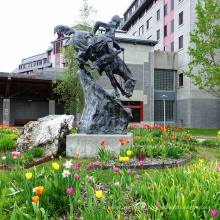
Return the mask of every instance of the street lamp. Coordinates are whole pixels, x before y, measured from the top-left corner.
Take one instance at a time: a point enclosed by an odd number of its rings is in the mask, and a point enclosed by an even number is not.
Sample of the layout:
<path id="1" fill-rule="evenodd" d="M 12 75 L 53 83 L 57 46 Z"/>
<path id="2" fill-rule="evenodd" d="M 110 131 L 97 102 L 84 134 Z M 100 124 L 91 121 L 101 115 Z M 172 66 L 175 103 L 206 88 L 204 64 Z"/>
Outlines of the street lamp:
<path id="1" fill-rule="evenodd" d="M 160 96 L 163 98 L 164 106 L 164 130 L 165 128 L 165 98 L 167 98 L 167 96 L 165 95 Z"/>

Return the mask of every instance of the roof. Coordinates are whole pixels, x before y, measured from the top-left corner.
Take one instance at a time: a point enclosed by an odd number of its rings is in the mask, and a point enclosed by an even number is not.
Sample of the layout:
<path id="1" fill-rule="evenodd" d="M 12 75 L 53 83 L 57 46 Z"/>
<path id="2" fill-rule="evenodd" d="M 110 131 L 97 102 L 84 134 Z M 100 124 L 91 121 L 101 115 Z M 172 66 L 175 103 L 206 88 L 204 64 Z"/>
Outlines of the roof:
<path id="1" fill-rule="evenodd" d="M 47 58 L 47 53 L 43 53 L 41 54 L 40 54 L 26 58 L 23 59 L 21 64 L 24 64 L 39 60 L 42 60 L 43 58 Z"/>
<path id="2" fill-rule="evenodd" d="M 159 42 L 157 41 L 145 38 L 139 36 L 129 35 L 125 32 L 123 31 L 116 31 L 115 37 L 117 41 L 126 42 L 136 43 L 140 44 L 144 44 L 152 46 L 156 45 Z"/>
<path id="3" fill-rule="evenodd" d="M 136 18 L 139 14 L 140 13 L 141 13 L 149 3 L 151 1 L 149 0 L 143 0 L 142 2 L 137 8 L 131 16 L 131 17 L 128 18 L 126 22 L 125 22 L 121 28 L 122 30 L 126 30 L 129 25 L 131 24 L 135 17 Z M 136 1 L 134 0 L 132 3 L 125 12 L 124 14 L 125 16 L 125 14 L 133 3 Z"/>

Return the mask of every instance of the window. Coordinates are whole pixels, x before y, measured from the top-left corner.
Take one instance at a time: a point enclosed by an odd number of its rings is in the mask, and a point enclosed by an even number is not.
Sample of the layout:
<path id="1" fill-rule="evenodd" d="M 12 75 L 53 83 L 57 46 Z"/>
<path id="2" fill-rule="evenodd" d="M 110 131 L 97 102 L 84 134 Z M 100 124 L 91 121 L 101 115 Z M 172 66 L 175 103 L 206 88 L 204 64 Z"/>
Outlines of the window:
<path id="1" fill-rule="evenodd" d="M 157 30 L 157 40 L 160 40 L 160 30 L 161 29 Z"/>
<path id="2" fill-rule="evenodd" d="M 139 29 L 139 36 L 141 36 L 143 34 L 144 30 L 144 26 L 142 25 Z"/>
<path id="3" fill-rule="evenodd" d="M 179 25 L 183 24 L 183 10 L 180 14 L 179 12 Z"/>
<path id="4" fill-rule="evenodd" d="M 167 35 L 167 26 L 168 25 L 164 26 L 164 37 L 168 36 Z"/>
<path id="5" fill-rule="evenodd" d="M 164 121 L 164 105 L 163 100 L 155 100 L 154 103 L 154 121 Z M 165 102 L 165 120 L 168 121 L 175 121 L 175 101 L 171 101 L 167 100 Z"/>
<path id="6" fill-rule="evenodd" d="M 137 23 L 138 19 L 137 17 L 133 22 L 133 26 L 134 25 Z"/>
<path id="7" fill-rule="evenodd" d="M 157 21 L 160 20 L 160 8 L 157 12 Z"/>
<path id="8" fill-rule="evenodd" d="M 168 4 L 164 5 L 164 16 L 168 15 L 167 14 L 167 5 Z"/>
<path id="9" fill-rule="evenodd" d="M 145 12 L 145 10 L 144 10 L 140 13 L 139 18 L 140 19 L 144 16 Z"/>
<path id="10" fill-rule="evenodd" d="M 171 11 L 174 10 L 174 0 L 171 0 Z"/>
<path id="11" fill-rule="evenodd" d="M 174 91 L 174 71 L 168 70 L 161 70 L 155 69 L 154 72 L 154 90 L 167 91 Z"/>
<path id="12" fill-rule="evenodd" d="M 183 86 L 183 73 L 182 73 L 180 74 L 179 75 L 179 86 Z"/>
<path id="13" fill-rule="evenodd" d="M 183 48 L 183 35 L 179 37 L 179 49 Z"/>
<path id="14" fill-rule="evenodd" d="M 165 46 L 164 49 L 164 51 L 168 51 L 168 46 Z"/>
<path id="15" fill-rule="evenodd" d="M 174 31 L 174 18 L 171 22 L 171 33 L 175 32 Z"/>
<path id="16" fill-rule="evenodd" d="M 171 45 L 171 52 L 174 52 L 174 42 L 172 42 Z"/>
<path id="17" fill-rule="evenodd" d="M 151 0 L 147 6 L 147 10 L 150 10 L 152 8 L 153 4 L 153 0 Z"/>
<path id="18" fill-rule="evenodd" d="M 152 26 L 152 17 L 148 19 L 147 22 L 147 29 L 151 28 Z"/>

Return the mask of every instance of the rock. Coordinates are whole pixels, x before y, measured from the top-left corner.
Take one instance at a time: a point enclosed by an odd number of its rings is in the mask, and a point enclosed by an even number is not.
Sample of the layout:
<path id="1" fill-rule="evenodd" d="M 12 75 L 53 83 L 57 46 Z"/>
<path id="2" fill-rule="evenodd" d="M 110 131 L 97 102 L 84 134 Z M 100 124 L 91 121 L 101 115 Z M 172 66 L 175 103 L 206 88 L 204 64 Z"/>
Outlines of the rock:
<path id="1" fill-rule="evenodd" d="M 132 117 L 131 109 L 124 108 L 120 100 L 117 99 L 113 96 L 109 94 L 104 90 L 86 74 L 83 70 L 79 70 L 77 73 L 81 84 L 83 88 L 85 102 L 81 120 L 80 120 L 77 133 L 84 134 L 127 134 L 127 127 Z"/>
<path id="2" fill-rule="evenodd" d="M 26 124 L 23 129 L 21 133 L 21 134 L 17 140 L 17 145 L 16 150 L 22 152 L 30 148 L 38 147 L 43 149 L 44 150 L 44 154 L 45 156 L 56 155 L 58 151 L 58 149 L 61 143 L 65 143 L 66 141 L 66 135 L 70 134 L 70 133 L 74 119 L 74 115 L 48 115 L 48 116 L 41 118 L 40 118 L 36 121 L 32 121 Z"/>

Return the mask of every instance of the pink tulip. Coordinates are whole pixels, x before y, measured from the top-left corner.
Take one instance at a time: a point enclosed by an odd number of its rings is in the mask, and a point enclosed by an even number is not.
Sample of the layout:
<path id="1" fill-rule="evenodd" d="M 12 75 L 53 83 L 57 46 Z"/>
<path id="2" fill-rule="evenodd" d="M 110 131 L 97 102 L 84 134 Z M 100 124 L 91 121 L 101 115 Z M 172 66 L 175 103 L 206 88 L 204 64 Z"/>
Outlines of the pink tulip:
<path id="1" fill-rule="evenodd" d="M 146 203 L 144 202 L 142 202 L 142 209 L 145 209 L 146 207 Z"/>
<path id="2" fill-rule="evenodd" d="M 2 160 L 6 160 L 6 156 L 4 156 L 3 155 Z"/>
<path id="3" fill-rule="evenodd" d="M 51 158 L 52 159 L 55 157 L 52 155 Z"/>
<path id="4" fill-rule="evenodd" d="M 76 173 L 74 176 L 75 179 L 78 179 L 79 177 L 78 173 L 77 175 Z"/>
<path id="5" fill-rule="evenodd" d="M 180 164 L 179 160 L 177 163 L 178 167 Z"/>
<path id="6" fill-rule="evenodd" d="M 12 158 L 17 159 L 17 156 L 15 156 Z"/>
<path id="7" fill-rule="evenodd" d="M 143 165 L 144 162 L 142 161 L 138 162 L 141 164 L 139 165 Z"/>
<path id="8" fill-rule="evenodd" d="M 93 165 L 94 167 L 97 166 L 96 162 L 94 162 Z"/>
<path id="9" fill-rule="evenodd" d="M 81 166 L 81 162 L 77 162 L 77 167 L 80 167 Z"/>
<path id="10" fill-rule="evenodd" d="M 138 179 L 141 177 L 137 174 L 136 177 Z"/>
<path id="11" fill-rule="evenodd" d="M 158 202 L 156 202 L 156 206 L 159 207 L 160 205 L 160 203 Z"/>
<path id="12" fill-rule="evenodd" d="M 212 209 L 210 212 L 213 217 L 215 217 L 217 214 L 217 210 Z"/>
<path id="13" fill-rule="evenodd" d="M 17 156 L 17 152 L 11 152 L 12 156 Z"/>
<path id="14" fill-rule="evenodd" d="M 215 171 L 219 171 L 220 170 L 218 166 L 217 168 L 216 166 Z"/>
<path id="15" fill-rule="evenodd" d="M 25 159 L 24 158 L 24 156 L 21 156 L 21 160 Z"/>
<path id="16" fill-rule="evenodd" d="M 220 164 L 219 162 L 219 166 L 220 168 Z"/>
<path id="17" fill-rule="evenodd" d="M 90 169 L 90 165 L 86 165 L 86 170 L 89 170 Z"/>
<path id="18" fill-rule="evenodd" d="M 63 167 L 65 167 L 65 164 L 62 164 Z"/>
<path id="19" fill-rule="evenodd" d="M 77 170 L 78 168 L 78 166 L 72 166 L 72 168 L 73 170 Z"/>
<path id="20" fill-rule="evenodd" d="M 115 173 L 118 173 L 119 172 L 119 168 L 117 167 L 114 168 Z"/>
<path id="21" fill-rule="evenodd" d="M 72 194 L 73 192 L 73 188 L 67 188 L 67 194 Z"/>
<path id="22" fill-rule="evenodd" d="M 128 173 L 130 174 L 131 173 L 131 169 L 128 169 L 127 172 Z"/>
<path id="23" fill-rule="evenodd" d="M 133 174 L 136 174 L 136 171 L 133 171 Z"/>
<path id="24" fill-rule="evenodd" d="M 88 182 L 91 183 L 91 179 L 89 177 Z"/>
<path id="25" fill-rule="evenodd" d="M 115 185 L 117 188 L 119 186 L 119 182 L 116 182 Z"/>

